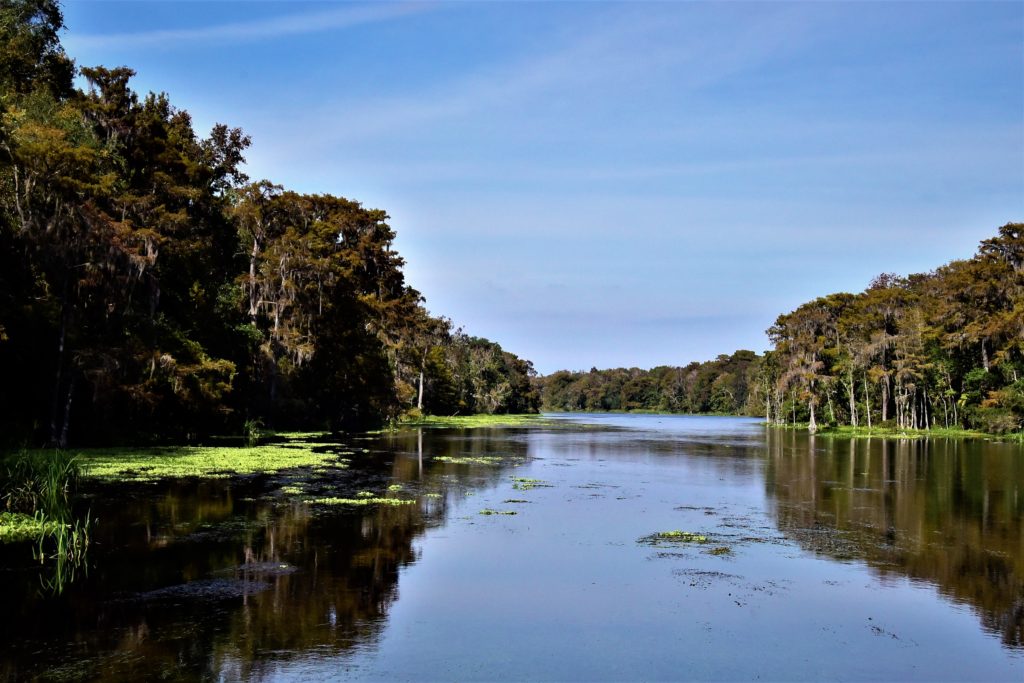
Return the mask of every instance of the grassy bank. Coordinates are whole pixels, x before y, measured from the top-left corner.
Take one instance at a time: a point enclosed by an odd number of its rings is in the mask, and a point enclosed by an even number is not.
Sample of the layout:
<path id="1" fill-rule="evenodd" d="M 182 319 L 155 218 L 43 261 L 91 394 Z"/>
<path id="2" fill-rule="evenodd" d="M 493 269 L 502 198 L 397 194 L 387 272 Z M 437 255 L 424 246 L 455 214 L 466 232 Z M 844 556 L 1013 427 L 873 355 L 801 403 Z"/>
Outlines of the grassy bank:
<path id="1" fill-rule="evenodd" d="M 862 426 L 837 425 L 839 426 L 819 426 L 816 436 L 844 438 L 877 438 L 900 439 L 941 438 L 976 439 L 988 439 L 1024 443 L 1024 433 L 998 434 L 992 434 L 979 431 L 956 428 L 904 429 L 874 426 L 870 428 Z M 795 424 L 769 424 L 769 428 L 785 430 L 807 431 L 808 423 L 797 423 Z"/>
<path id="2" fill-rule="evenodd" d="M 552 421 L 538 414 L 476 414 L 478 415 L 434 416 L 426 415 L 407 418 L 395 423 L 391 430 L 420 427 L 425 428 L 453 428 L 466 429 L 488 427 L 530 426 L 550 425 Z"/>

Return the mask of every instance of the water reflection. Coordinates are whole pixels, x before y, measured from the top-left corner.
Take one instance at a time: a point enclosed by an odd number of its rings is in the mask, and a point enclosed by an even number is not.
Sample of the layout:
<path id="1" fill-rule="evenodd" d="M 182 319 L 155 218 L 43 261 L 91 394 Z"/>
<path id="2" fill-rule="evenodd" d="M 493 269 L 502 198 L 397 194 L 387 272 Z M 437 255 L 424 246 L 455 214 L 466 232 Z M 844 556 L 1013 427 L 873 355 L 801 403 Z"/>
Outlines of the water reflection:
<path id="1" fill-rule="evenodd" d="M 609 661 L 650 664 L 635 677 L 666 678 L 691 656 L 673 638 L 704 639 L 704 657 L 722 668 L 707 668 L 707 677 L 751 677 L 770 653 L 758 652 L 747 670 L 733 668 L 737 638 L 751 648 L 789 622 L 809 650 L 842 651 L 813 618 L 834 621 L 847 628 L 838 642 L 856 644 L 867 626 L 844 624 L 842 615 L 821 615 L 814 596 L 839 564 L 816 562 L 779 537 L 765 513 L 785 535 L 825 558 L 866 563 L 881 578 L 906 576 L 935 587 L 949 600 L 970 606 L 1010 651 L 1024 647 L 1024 464 L 1019 447 L 986 442 L 834 440 L 763 429 L 755 421 L 620 416 L 606 419 L 604 429 L 423 431 L 356 438 L 338 452 L 351 466 L 225 481 L 94 487 L 90 505 L 99 517 L 90 575 L 56 599 L 40 599 L 36 570 L 0 546 L 0 605 L 8 618 L 0 622 L 0 679 L 205 679 L 318 678 L 324 671 L 357 677 L 373 651 L 386 647 L 385 629 L 396 620 L 402 571 L 407 593 L 440 591 L 436 569 L 418 584 L 409 577 L 451 552 L 458 580 L 442 594 L 481 622 L 480 633 L 461 633 L 462 624 L 432 623 L 440 643 L 433 651 L 444 660 L 457 636 L 473 662 L 486 655 L 471 644 L 489 628 L 523 626 L 491 644 L 504 656 L 534 636 L 550 646 L 542 671 L 573 675 L 572 662 L 601 660 L 585 638 L 574 646 L 559 615 L 577 615 L 577 629 L 608 628 L 610 642 L 630 642 L 626 651 L 606 648 Z M 641 533 L 678 527 L 753 539 L 723 558 L 681 548 L 671 572 L 634 543 Z M 551 481 L 552 487 L 514 494 L 531 499 L 518 517 L 477 519 L 478 500 L 511 496 L 509 477 L 524 473 Z M 343 508 L 309 505 L 287 491 L 297 487 L 312 496 L 351 497 L 361 491 L 383 492 L 395 485 L 414 505 Z M 501 600 L 498 584 L 512 587 L 508 604 L 481 615 L 478 596 Z M 681 586 L 677 576 L 721 577 L 719 586 Z M 523 551 L 506 565 L 487 564 L 503 547 L 515 545 Z M 559 626 L 548 637 L 536 622 L 543 615 Z M 785 600 L 771 595 L 792 577 L 796 582 Z M 795 673 L 782 656 L 774 677 Z M 545 614 L 546 602 L 565 598 L 560 610 Z M 440 661 L 437 678 L 458 677 Z M 458 615 L 458 606 L 442 604 L 435 610 Z M 619 634 L 611 612 L 630 627 Z M 420 546 L 436 550 L 421 563 Z M 762 612 L 740 607 L 740 596 Z M 396 648 L 415 651 L 414 644 L 403 641 Z"/>
<path id="2" fill-rule="evenodd" d="M 1024 460 L 1018 446 L 997 442 L 936 439 L 898 440 L 821 438 L 789 431 L 769 430 L 766 488 L 774 504 L 779 528 L 806 548 L 840 559 L 862 559 L 882 575 L 900 574 L 933 584 L 949 599 L 975 607 L 985 628 L 999 635 L 1005 645 L 1024 648 Z"/>
<path id="3" fill-rule="evenodd" d="M 137 680 L 154 676 L 185 680 L 204 678 L 231 680 L 263 678 L 277 662 L 299 655 L 334 656 L 373 645 L 395 600 L 400 568 L 418 560 L 414 540 L 427 529 L 443 524 L 452 502 L 502 477 L 508 465 L 525 459 L 525 443 L 480 431 L 458 435 L 420 432 L 361 439 L 350 469 L 315 475 L 305 472 L 231 482 L 182 482 L 134 486 L 104 486 L 94 489 L 92 504 L 102 521 L 97 530 L 95 566 L 89 577 L 58 599 L 43 600 L 34 586 L 36 571 L 11 555 L 0 560 L 15 569 L 0 587 L 0 601 L 7 617 L 0 626 L 0 638 L 5 644 L 0 661 L 0 680 L 47 678 Z M 417 504 L 349 509 L 312 506 L 281 494 L 282 486 L 311 480 L 321 493 L 350 497 L 360 490 L 382 491 L 395 483 L 417 499 Z M 434 458 L 493 457 L 495 465 L 479 469 Z"/>

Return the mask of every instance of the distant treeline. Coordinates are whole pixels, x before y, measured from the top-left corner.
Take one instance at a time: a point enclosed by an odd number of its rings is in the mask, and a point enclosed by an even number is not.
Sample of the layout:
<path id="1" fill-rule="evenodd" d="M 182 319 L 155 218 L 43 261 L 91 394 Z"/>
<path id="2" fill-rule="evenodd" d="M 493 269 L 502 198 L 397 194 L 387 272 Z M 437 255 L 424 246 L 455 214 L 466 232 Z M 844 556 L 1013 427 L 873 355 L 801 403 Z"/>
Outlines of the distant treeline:
<path id="1" fill-rule="evenodd" d="M 722 355 L 714 360 L 702 363 L 693 362 L 684 367 L 661 366 L 650 370 L 642 370 L 637 368 L 600 370 L 594 368 L 587 372 L 560 371 L 537 379 L 544 409 L 550 411 L 644 411 L 686 413 L 761 414 L 761 404 L 748 388 L 757 381 L 758 355 L 752 351 L 740 350 L 730 356 Z"/>
<path id="2" fill-rule="evenodd" d="M 970 259 L 954 261 L 929 273 L 904 276 L 881 274 L 860 294 L 839 293 L 819 298 L 779 317 L 767 333 L 774 346 L 761 357 L 748 350 L 679 368 L 592 370 L 586 373 L 561 371 L 537 380 L 545 410 L 637 410 L 764 415 L 770 423 L 808 423 L 813 431 L 821 424 L 907 428 L 973 428 L 996 434 L 1018 431 L 1024 423 L 1024 223 L 1002 226 L 995 237 L 982 241 L 977 254 Z"/>
<path id="3" fill-rule="evenodd" d="M 429 315 L 418 292 L 406 285 L 386 213 L 337 196 L 296 194 L 268 181 L 251 183 L 241 169 L 250 139 L 239 129 L 217 124 L 207 138 L 197 136 L 188 113 L 173 106 L 165 94 L 138 95 L 129 87 L 130 68 L 77 68 L 57 40 L 63 21 L 59 6 L 51 0 L 5 0 L 0 6 L 0 435 L 2 442 L 63 444 L 163 438 L 182 439 L 240 430 L 243 422 L 278 427 L 341 428 L 376 424 L 414 408 L 441 413 L 536 412 L 540 399 L 531 386 L 532 366 L 492 342 L 455 331 L 448 320 Z M 77 73 L 87 85 L 83 91 L 72 84 Z"/>

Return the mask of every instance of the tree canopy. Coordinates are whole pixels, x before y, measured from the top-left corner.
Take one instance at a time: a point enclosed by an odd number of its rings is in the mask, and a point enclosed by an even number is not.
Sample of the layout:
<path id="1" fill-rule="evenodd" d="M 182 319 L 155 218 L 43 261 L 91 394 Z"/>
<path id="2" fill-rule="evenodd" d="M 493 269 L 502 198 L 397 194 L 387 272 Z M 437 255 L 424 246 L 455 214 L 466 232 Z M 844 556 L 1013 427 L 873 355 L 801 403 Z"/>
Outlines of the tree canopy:
<path id="1" fill-rule="evenodd" d="M 251 182 L 242 169 L 250 139 L 242 130 L 218 123 L 205 137 L 195 132 L 190 115 L 161 93 L 138 94 L 131 88 L 131 68 L 76 67 L 58 43 L 63 21 L 58 3 L 47 0 L 13 0 L 0 7 L 0 367 L 5 382 L 0 397 L 0 424 L 5 441 L 55 444 L 167 438 L 186 441 L 209 433 L 237 431 L 246 419 L 277 427 L 343 428 L 376 424 L 416 407 L 449 412 L 536 412 L 539 401 L 530 384 L 532 366 L 490 341 L 469 337 L 426 311 L 423 297 L 406 283 L 386 213 L 339 196 L 298 194 L 266 180 Z M 71 85 L 75 72 L 84 78 L 83 90 Z"/>

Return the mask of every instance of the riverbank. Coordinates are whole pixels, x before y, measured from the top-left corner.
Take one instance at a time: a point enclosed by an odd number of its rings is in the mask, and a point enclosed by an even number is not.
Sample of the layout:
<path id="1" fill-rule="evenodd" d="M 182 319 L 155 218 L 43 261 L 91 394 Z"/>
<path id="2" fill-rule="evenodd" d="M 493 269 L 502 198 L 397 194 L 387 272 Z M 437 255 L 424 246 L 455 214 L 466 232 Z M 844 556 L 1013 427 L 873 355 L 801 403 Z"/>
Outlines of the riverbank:
<path id="1" fill-rule="evenodd" d="M 820 426 L 814 436 L 846 438 L 876 438 L 899 439 L 942 438 L 967 439 L 981 439 L 1007 441 L 1024 443 L 1024 433 L 993 434 L 980 431 L 955 428 L 909 429 L 874 426 L 870 428 L 863 426 L 837 425 L 839 426 Z M 792 424 L 774 424 L 766 423 L 769 428 L 783 430 L 808 431 L 808 422 Z"/>
<path id="2" fill-rule="evenodd" d="M 445 428 L 468 429 L 486 427 L 532 426 L 550 425 L 552 421 L 541 414 L 476 414 L 472 415 L 438 416 L 426 415 L 397 421 L 389 428 L 368 433 L 380 433 L 410 428 Z"/>

